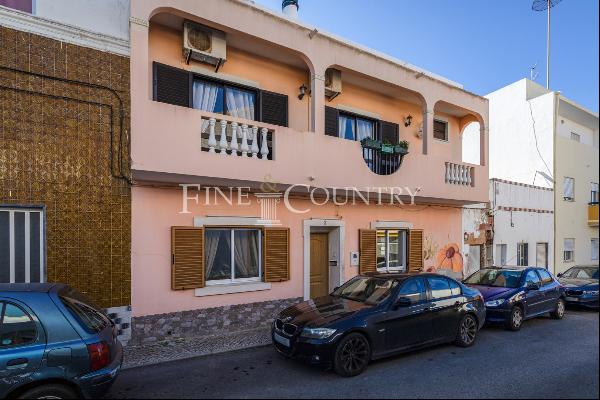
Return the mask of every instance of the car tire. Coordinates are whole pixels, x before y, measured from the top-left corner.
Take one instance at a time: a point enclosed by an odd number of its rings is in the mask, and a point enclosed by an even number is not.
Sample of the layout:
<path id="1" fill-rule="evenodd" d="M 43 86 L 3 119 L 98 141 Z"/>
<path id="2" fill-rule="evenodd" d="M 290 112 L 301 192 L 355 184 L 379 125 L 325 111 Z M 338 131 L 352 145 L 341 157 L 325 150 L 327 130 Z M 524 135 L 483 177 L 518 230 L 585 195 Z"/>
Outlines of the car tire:
<path id="1" fill-rule="evenodd" d="M 75 390 L 67 386 L 58 384 L 48 384 L 35 387 L 24 392 L 17 397 L 20 399 L 42 399 L 46 398 L 59 399 L 76 399 L 80 398 Z"/>
<path id="2" fill-rule="evenodd" d="M 563 299 L 559 299 L 557 303 L 556 309 L 550 313 L 551 318 L 559 320 L 563 318 L 564 317 L 566 305 Z"/>
<path id="3" fill-rule="evenodd" d="M 457 346 L 462 347 L 470 347 L 475 343 L 477 335 L 478 329 L 478 323 L 475 317 L 470 314 L 466 314 L 460 321 L 456 338 L 454 342 Z"/>
<path id="4" fill-rule="evenodd" d="M 518 306 L 514 306 L 511 311 L 508 319 L 505 323 L 505 327 L 509 330 L 516 331 L 520 330 L 524 319 L 524 313 L 522 308 Z"/>
<path id="5" fill-rule="evenodd" d="M 345 377 L 352 377 L 361 374 L 367 367 L 371 358 L 371 350 L 369 342 L 363 334 L 357 333 L 351 333 L 341 339 L 336 348 L 334 355 L 334 371 L 339 375 Z"/>

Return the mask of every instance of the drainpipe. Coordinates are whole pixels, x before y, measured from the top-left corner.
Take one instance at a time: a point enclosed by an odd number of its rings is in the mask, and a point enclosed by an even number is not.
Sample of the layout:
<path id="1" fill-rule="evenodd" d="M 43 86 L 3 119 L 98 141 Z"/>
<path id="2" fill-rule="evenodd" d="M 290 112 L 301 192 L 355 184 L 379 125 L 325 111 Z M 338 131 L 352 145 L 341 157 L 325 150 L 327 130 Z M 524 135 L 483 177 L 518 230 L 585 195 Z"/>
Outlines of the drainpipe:
<path id="1" fill-rule="evenodd" d="M 554 210 L 553 215 L 554 246 L 553 253 L 554 251 L 553 264 L 553 274 L 556 275 L 556 266 L 560 259 L 560 255 L 556 250 L 558 246 L 557 227 L 557 197 L 559 194 L 557 184 L 559 182 L 559 178 L 557 174 L 557 136 L 558 116 L 558 112 L 560 100 L 560 92 L 554 92 L 553 111 L 553 118 L 554 120 L 552 125 L 553 133 L 553 168 L 552 170 L 554 178 L 554 185 L 553 183 L 554 193 L 553 206 Z"/>

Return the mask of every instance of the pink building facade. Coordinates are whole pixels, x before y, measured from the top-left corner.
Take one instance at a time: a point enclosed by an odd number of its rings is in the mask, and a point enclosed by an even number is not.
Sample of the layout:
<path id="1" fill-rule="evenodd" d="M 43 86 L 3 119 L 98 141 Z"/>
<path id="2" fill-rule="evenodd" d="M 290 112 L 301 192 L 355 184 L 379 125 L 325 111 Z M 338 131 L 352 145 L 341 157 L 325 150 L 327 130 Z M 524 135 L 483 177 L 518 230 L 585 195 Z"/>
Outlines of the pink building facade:
<path id="1" fill-rule="evenodd" d="M 268 324 L 275 312 L 288 304 L 324 295 L 356 274 L 377 271 L 439 271 L 460 276 L 463 272 L 463 246 L 462 206 L 488 202 L 487 132 L 488 100 L 463 90 L 458 84 L 318 30 L 296 20 L 239 0 L 132 0 L 131 5 L 131 148 L 133 180 L 132 197 L 132 303 L 134 344 L 257 328 Z M 480 162 L 476 165 L 462 162 L 463 134 L 472 123 L 478 125 Z"/>

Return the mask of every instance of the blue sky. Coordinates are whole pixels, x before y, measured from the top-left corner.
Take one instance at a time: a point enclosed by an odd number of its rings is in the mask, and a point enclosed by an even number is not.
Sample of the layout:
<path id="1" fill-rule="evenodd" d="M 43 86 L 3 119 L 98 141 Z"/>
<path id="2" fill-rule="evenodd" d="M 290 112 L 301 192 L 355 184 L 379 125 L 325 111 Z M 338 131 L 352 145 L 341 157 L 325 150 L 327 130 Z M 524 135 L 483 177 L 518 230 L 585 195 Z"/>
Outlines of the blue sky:
<path id="1" fill-rule="evenodd" d="M 531 11 L 531 0 L 300 0 L 300 20 L 393 56 L 463 84 L 465 89 L 483 95 L 530 75 L 530 67 L 537 63 L 538 83 L 545 85 L 546 49 L 546 13 Z M 599 43 L 598 0 L 565 0 L 552 9 L 551 88 L 561 91 L 565 96 L 598 113 L 599 69 Z M 254 0 L 259 4 L 275 10 L 281 10 L 281 0 Z"/>

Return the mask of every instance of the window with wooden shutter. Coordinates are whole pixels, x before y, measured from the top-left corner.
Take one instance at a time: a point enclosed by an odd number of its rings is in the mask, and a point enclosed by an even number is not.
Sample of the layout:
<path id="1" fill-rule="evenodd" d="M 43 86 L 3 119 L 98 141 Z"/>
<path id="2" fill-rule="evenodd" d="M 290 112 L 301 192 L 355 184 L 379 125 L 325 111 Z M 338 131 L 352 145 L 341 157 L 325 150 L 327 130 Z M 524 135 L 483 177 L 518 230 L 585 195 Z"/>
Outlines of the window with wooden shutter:
<path id="1" fill-rule="evenodd" d="M 288 125 L 288 96 L 282 94 L 265 91 L 261 91 L 260 98 L 261 106 L 261 121 L 267 123 L 287 127 Z"/>
<path id="2" fill-rule="evenodd" d="M 338 123 L 339 112 L 337 108 L 329 107 L 325 106 L 325 134 L 331 136 L 338 137 L 339 132 L 339 128 Z"/>
<path id="3" fill-rule="evenodd" d="M 373 230 L 359 229 L 359 273 L 361 274 L 373 272 L 377 272 L 377 231 Z"/>
<path id="4" fill-rule="evenodd" d="M 171 246 L 172 250 L 171 271 L 171 285 L 173 290 L 179 290 L 200 288 L 205 286 L 204 260 L 204 228 L 182 227 L 171 227 Z"/>
<path id="5" fill-rule="evenodd" d="M 265 282 L 278 282 L 290 280 L 290 256 L 289 252 L 290 244 L 290 233 L 289 228 L 280 228 L 268 227 L 264 229 L 264 258 Z"/>
<path id="6" fill-rule="evenodd" d="M 378 133 L 379 138 L 382 142 L 387 143 L 395 144 L 399 143 L 399 125 L 391 122 L 383 121 L 379 121 L 379 135 Z"/>
<path id="7" fill-rule="evenodd" d="M 423 252 L 423 237 L 424 235 L 423 230 L 410 230 L 409 235 L 409 255 L 408 272 L 418 272 L 422 271 L 424 267 Z"/>
<path id="8" fill-rule="evenodd" d="M 154 74 L 153 85 L 153 99 L 157 101 L 180 106 L 187 107 L 191 107 L 190 97 L 191 79 L 191 75 L 188 71 L 155 62 L 153 65 Z"/>

